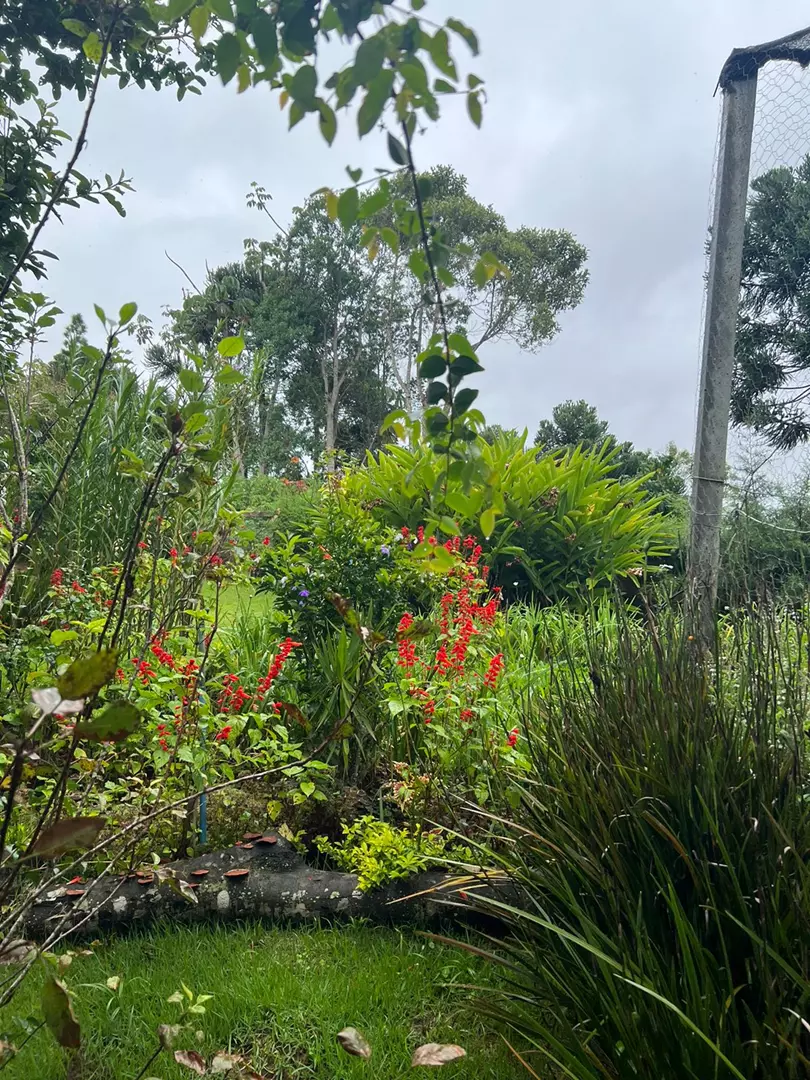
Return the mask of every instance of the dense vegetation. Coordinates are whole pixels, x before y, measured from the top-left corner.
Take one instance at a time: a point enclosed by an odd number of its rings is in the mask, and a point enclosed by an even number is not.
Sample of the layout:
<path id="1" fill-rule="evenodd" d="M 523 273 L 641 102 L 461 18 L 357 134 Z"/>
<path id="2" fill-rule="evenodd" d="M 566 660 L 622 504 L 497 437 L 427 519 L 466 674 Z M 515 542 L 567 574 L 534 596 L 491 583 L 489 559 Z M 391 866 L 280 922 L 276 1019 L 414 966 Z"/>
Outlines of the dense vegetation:
<path id="1" fill-rule="evenodd" d="M 557 316 L 583 300 L 586 252 L 567 231 L 508 225 L 451 166 L 420 173 L 413 149 L 420 125 L 438 120 L 442 95 L 464 94 L 471 122 L 481 125 L 484 88 L 474 72 L 461 79 L 450 41 L 477 54 L 476 34 L 454 18 L 440 28 L 392 4 L 358 0 L 231 5 L 230 0 L 102 7 L 37 0 L 0 11 L 3 199 L 0 215 L 0 718 L 0 1066 L 13 1075 L 206 1075 L 358 1075 L 371 1038 L 377 1075 L 400 1075 L 409 1055 L 480 1076 L 743 1078 L 806 1076 L 808 971 L 807 622 L 801 491 L 774 494 L 743 484 L 726 528 L 726 579 L 714 650 L 698 647 L 680 610 L 685 455 L 642 451 L 617 437 L 585 401 L 563 403 L 529 436 L 487 424 L 473 385 L 486 343 L 506 338 L 535 351 L 558 332 Z M 319 190 L 268 238 L 248 242 L 241 262 L 219 268 L 156 329 L 129 302 L 91 328 L 74 316 L 57 351 L 47 337 L 62 313 L 30 279 L 47 275 L 39 233 L 63 207 L 101 200 L 123 212 L 128 181 L 95 181 L 76 171 L 85 131 L 61 175 L 51 164 L 65 138 L 41 92 L 78 94 L 89 125 L 101 75 L 199 93 L 213 74 L 242 91 L 269 81 L 295 125 L 313 115 L 327 143 L 353 102 L 360 136 L 384 128 L 388 163 L 369 184 L 353 169 L 344 191 Z M 437 944 L 357 929 L 306 932 L 164 928 L 144 939 L 66 952 L 66 921 L 51 919 L 44 940 L 28 941 L 31 912 L 43 895 L 74 898 L 89 912 L 98 883 L 148 868 L 148 882 L 196 900 L 175 861 L 240 842 L 257 828 L 282 835 L 313 865 L 353 873 L 365 893 L 429 867 L 463 867 L 455 910 L 498 918 L 501 935 L 487 942 L 457 932 L 452 960 Z M 268 983 L 263 965 L 267 944 L 324 977 Z M 324 80 L 320 46 L 331 34 L 347 44 L 347 64 Z M 450 1014 L 436 981 L 484 985 L 456 997 Z M 355 993 L 341 992 L 356 969 L 373 972 Z M 250 198 L 269 219 L 266 192 L 254 185 Z M 480 890 L 484 871 L 506 891 Z"/>

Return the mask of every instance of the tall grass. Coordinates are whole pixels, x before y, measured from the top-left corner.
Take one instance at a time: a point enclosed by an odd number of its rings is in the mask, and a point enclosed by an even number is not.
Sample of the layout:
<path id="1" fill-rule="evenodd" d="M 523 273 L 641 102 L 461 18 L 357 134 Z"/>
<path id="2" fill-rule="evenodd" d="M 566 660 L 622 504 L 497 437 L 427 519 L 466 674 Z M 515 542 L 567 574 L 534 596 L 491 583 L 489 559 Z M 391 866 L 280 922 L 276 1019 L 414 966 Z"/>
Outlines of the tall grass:
<path id="1" fill-rule="evenodd" d="M 726 625 L 713 662 L 703 663 L 675 620 L 651 629 L 621 621 L 616 635 L 588 636 L 587 663 L 561 661 L 546 695 L 534 701 L 524 721 L 534 765 L 500 857 L 519 888 L 521 903 L 497 905 L 511 931 L 512 1001 L 486 1004 L 532 1044 L 537 1075 L 593 1080 L 606 1077 L 769 1080 L 806 1077 L 810 1069 L 810 807 L 807 770 L 808 634 L 803 622 L 760 618 L 740 626 Z"/>

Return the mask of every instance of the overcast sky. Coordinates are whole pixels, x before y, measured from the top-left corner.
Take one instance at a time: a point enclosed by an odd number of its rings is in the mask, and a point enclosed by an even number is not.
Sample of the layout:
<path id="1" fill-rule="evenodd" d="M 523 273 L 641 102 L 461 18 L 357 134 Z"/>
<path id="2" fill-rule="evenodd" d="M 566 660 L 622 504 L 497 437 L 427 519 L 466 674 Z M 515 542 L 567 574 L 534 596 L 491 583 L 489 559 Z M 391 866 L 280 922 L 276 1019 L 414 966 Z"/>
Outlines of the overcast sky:
<path id="1" fill-rule="evenodd" d="M 810 22 L 806 0 L 670 0 L 664 5 L 642 0 L 430 0 L 423 14 L 441 20 L 454 13 L 477 30 L 483 51 L 471 67 L 486 80 L 489 99 L 481 132 L 475 132 L 458 102 L 445 103 L 440 123 L 416 145 L 419 167 L 449 162 L 469 178 L 472 194 L 504 214 L 510 226 L 565 227 L 588 247 L 591 279 L 582 305 L 563 317 L 560 336 L 535 356 L 503 343 L 482 349 L 481 405 L 490 421 L 531 429 L 562 399 L 584 397 L 596 406 L 618 436 L 657 449 L 671 439 L 691 449 L 698 371 L 704 249 L 719 104 L 713 94 L 720 68 L 732 48 L 760 43 L 797 30 Z M 281 220 L 316 187 L 345 183 L 344 165 L 383 166 L 387 159 L 379 133 L 358 142 L 350 121 L 330 151 L 308 121 L 289 134 L 275 98 L 263 87 L 240 95 L 212 83 L 201 95 L 177 102 L 172 91 L 118 90 L 114 81 L 104 86 L 81 167 L 88 176 L 124 169 L 137 190 L 126 198 L 128 216 L 122 220 L 108 207 L 83 207 L 50 226 L 43 243 L 61 256 L 48 281 L 48 292 L 65 311 L 92 312 L 93 302 L 112 310 L 133 299 L 152 318 L 180 300 L 184 279 L 165 257 L 165 250 L 201 283 L 206 267 L 241 257 L 243 238 L 269 234 L 270 221 L 245 207 L 245 194 L 254 179 L 273 193 L 273 211 Z M 62 123 L 76 121 L 77 111 L 60 105 Z"/>

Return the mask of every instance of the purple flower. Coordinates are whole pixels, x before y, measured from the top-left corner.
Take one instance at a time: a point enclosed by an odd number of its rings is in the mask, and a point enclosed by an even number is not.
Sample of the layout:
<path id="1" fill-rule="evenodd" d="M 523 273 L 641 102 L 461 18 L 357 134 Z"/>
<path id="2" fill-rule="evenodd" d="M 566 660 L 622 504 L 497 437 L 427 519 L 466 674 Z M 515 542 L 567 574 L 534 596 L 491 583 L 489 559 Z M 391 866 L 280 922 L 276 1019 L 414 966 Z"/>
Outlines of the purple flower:
<path id="1" fill-rule="evenodd" d="M 390 546 L 383 544 L 380 549 L 382 554 L 386 556 L 390 555 Z"/>
<path id="2" fill-rule="evenodd" d="M 298 594 L 300 598 L 305 598 L 309 597 L 310 593 L 307 589 L 301 589 Z"/>

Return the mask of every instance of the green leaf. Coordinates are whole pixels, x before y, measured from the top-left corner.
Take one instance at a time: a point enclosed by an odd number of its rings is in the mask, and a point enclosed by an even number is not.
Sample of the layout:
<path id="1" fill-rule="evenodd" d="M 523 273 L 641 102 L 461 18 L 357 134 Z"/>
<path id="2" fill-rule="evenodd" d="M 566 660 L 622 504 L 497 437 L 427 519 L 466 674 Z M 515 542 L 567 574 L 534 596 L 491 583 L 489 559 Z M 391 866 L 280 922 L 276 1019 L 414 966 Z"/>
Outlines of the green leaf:
<path id="1" fill-rule="evenodd" d="M 310 13 L 314 5 L 298 4 L 292 16 L 285 21 L 282 31 L 282 41 L 285 47 L 293 56 L 302 57 L 313 51 L 315 44 L 315 29 L 312 23 Z"/>
<path id="2" fill-rule="evenodd" d="M 319 98 L 317 105 L 320 115 L 319 125 L 321 133 L 328 145 L 332 145 L 337 133 L 337 121 L 335 113 L 329 104 L 323 100 Z"/>
<path id="3" fill-rule="evenodd" d="M 43 985 L 40 1002 L 43 1018 L 58 1044 L 64 1048 L 79 1049 L 81 1041 L 80 1028 L 73 1011 L 67 990 L 63 982 L 51 975 Z"/>
<path id="4" fill-rule="evenodd" d="M 231 365 L 226 365 L 215 374 L 214 379 L 216 384 L 224 386 L 237 385 L 245 381 L 245 376 Z"/>
<path id="5" fill-rule="evenodd" d="M 97 33 L 91 31 L 84 39 L 82 45 L 83 52 L 90 61 L 95 64 L 100 63 L 103 53 L 103 48 L 102 43 Z"/>
<path id="6" fill-rule="evenodd" d="M 41 856 L 56 857 L 75 850 L 85 850 L 94 846 L 98 836 L 106 823 L 106 818 L 99 816 L 64 818 L 44 830 L 38 838 L 32 849 L 33 853 Z"/>
<path id="7" fill-rule="evenodd" d="M 459 534 L 459 527 L 457 523 L 448 516 L 445 515 L 441 517 L 439 524 L 443 532 L 449 535 L 454 536 Z"/>
<path id="8" fill-rule="evenodd" d="M 62 26 L 71 33 L 81 38 L 85 38 L 89 32 L 87 25 L 80 20 L 71 18 L 62 20 Z"/>
<path id="9" fill-rule="evenodd" d="M 57 680 L 57 688 L 64 699 L 83 698 L 95 693 L 112 680 L 117 669 L 117 650 L 101 650 L 75 660 Z"/>
<path id="10" fill-rule="evenodd" d="M 382 35 L 378 34 L 363 41 L 358 48 L 355 59 L 353 72 L 356 85 L 366 86 L 378 75 L 381 70 L 386 57 L 386 44 Z"/>
<path id="11" fill-rule="evenodd" d="M 233 33 L 224 33 L 217 42 L 215 51 L 216 65 L 217 70 L 222 80 L 223 84 L 227 85 L 234 76 L 241 61 L 242 50 L 239 39 Z"/>
<path id="12" fill-rule="evenodd" d="M 432 354 L 424 359 L 419 365 L 419 377 L 432 379 L 440 377 L 444 374 L 447 369 L 447 364 L 444 358 L 438 354 Z"/>
<path id="13" fill-rule="evenodd" d="M 289 84 L 289 92 L 293 100 L 299 103 L 308 110 L 315 109 L 315 95 L 317 87 L 317 74 L 315 68 L 308 64 L 303 64 L 298 69 Z"/>
<path id="14" fill-rule="evenodd" d="M 359 183 L 362 178 L 363 172 L 363 168 L 352 168 L 347 165 L 346 170 L 353 183 L 355 184 Z"/>
<path id="15" fill-rule="evenodd" d="M 476 286 L 480 289 L 484 288 L 488 283 L 490 279 L 490 275 L 488 269 L 480 258 L 476 263 L 472 273 L 473 280 Z"/>
<path id="16" fill-rule="evenodd" d="M 351 187 L 343 191 L 338 200 L 338 216 L 344 230 L 348 230 L 357 220 L 359 208 L 359 194 L 357 188 Z"/>
<path id="17" fill-rule="evenodd" d="M 428 387 L 427 392 L 427 403 L 430 405 L 438 404 L 447 398 L 449 393 L 448 388 L 445 384 L 439 381 L 432 381 Z"/>
<path id="18" fill-rule="evenodd" d="M 459 378 L 483 371 L 484 370 L 477 360 L 468 355 L 459 355 L 453 361 L 451 367 L 451 371 Z"/>
<path id="19" fill-rule="evenodd" d="M 457 88 L 452 84 L 441 78 L 437 78 L 434 83 L 434 90 L 438 93 L 445 93 L 449 94 L 457 92 Z"/>
<path id="20" fill-rule="evenodd" d="M 188 17 L 189 25 L 196 42 L 199 42 L 206 32 L 209 24 L 209 9 L 205 4 L 201 4 L 193 9 Z"/>
<path id="21" fill-rule="evenodd" d="M 94 311 L 98 318 L 102 323 L 106 325 L 106 316 L 104 311 L 98 304 L 94 304 Z"/>
<path id="22" fill-rule="evenodd" d="M 181 369 L 178 373 L 178 379 L 184 389 L 190 393 L 201 393 L 205 385 L 203 375 L 194 369 Z"/>
<path id="23" fill-rule="evenodd" d="M 447 21 L 447 27 L 462 38 L 469 47 L 473 55 L 479 55 L 479 44 L 477 36 L 473 31 L 457 18 L 449 18 Z"/>
<path id="24" fill-rule="evenodd" d="M 314 783 L 310 781 L 302 781 L 299 785 L 300 789 L 304 795 L 308 798 L 312 796 L 316 789 L 316 787 Z"/>
<path id="25" fill-rule="evenodd" d="M 466 388 L 457 392 L 453 401 L 453 412 L 454 416 L 462 416 L 470 407 L 479 394 L 478 389 Z"/>
<path id="26" fill-rule="evenodd" d="M 412 252 L 409 258 L 408 263 L 410 270 L 419 281 L 425 281 L 429 274 L 429 268 L 424 251 L 420 248 Z"/>
<path id="27" fill-rule="evenodd" d="M 448 340 L 451 350 L 457 353 L 466 353 L 470 352 L 472 348 L 465 334 L 457 332 L 449 334 Z"/>
<path id="28" fill-rule="evenodd" d="M 251 75 L 249 66 L 245 63 L 241 63 L 237 69 L 237 92 L 240 94 L 244 92 L 251 84 Z"/>
<path id="29" fill-rule="evenodd" d="M 400 238 L 398 233 L 393 229 L 389 227 L 383 227 L 380 231 L 381 238 L 395 254 L 399 252 L 400 248 Z"/>
<path id="30" fill-rule="evenodd" d="M 218 343 L 217 350 L 220 356 L 224 358 L 229 358 L 239 356 L 245 348 L 244 339 L 240 336 L 230 336 L 224 338 Z"/>
<path id="31" fill-rule="evenodd" d="M 467 108 L 470 118 L 477 128 L 481 129 L 482 121 L 482 108 L 479 91 L 470 91 L 467 96 Z"/>
<path id="32" fill-rule="evenodd" d="M 449 39 L 446 30 L 440 28 L 432 38 L 428 38 L 428 48 L 432 60 L 436 67 L 451 79 L 455 81 L 458 77 L 456 67 L 449 53 Z"/>
<path id="33" fill-rule="evenodd" d="M 208 0 L 209 5 L 213 13 L 223 20 L 234 22 L 234 17 L 233 11 L 230 0 Z"/>
<path id="34" fill-rule="evenodd" d="M 379 120 L 390 94 L 394 81 L 394 72 L 389 69 L 384 69 L 375 77 L 369 85 L 367 93 L 358 111 L 358 130 L 361 137 L 369 133 Z"/>
<path id="35" fill-rule="evenodd" d="M 376 214 L 383 209 L 389 204 L 391 196 L 390 191 L 390 186 L 387 181 L 383 180 L 378 187 L 361 200 L 362 201 L 359 213 L 359 217 L 364 220 Z"/>
<path id="36" fill-rule="evenodd" d="M 133 319 L 137 312 L 137 304 L 133 301 L 122 306 L 119 312 L 119 324 L 123 326 L 130 322 Z"/>
<path id="37" fill-rule="evenodd" d="M 399 64 L 399 70 L 410 90 L 419 97 L 432 97 L 426 69 L 417 57 L 410 57 Z"/>
<path id="38" fill-rule="evenodd" d="M 494 509 L 490 507 L 481 514 L 480 521 L 480 525 L 482 533 L 485 538 L 489 538 L 493 533 L 496 521 L 496 513 Z"/>
<path id="39" fill-rule="evenodd" d="M 438 409 L 433 409 L 426 416 L 426 421 L 428 432 L 434 435 L 443 432 L 449 425 L 449 418 L 445 413 Z"/>
<path id="40" fill-rule="evenodd" d="M 278 38 L 275 20 L 267 12 L 261 11 L 251 19 L 250 28 L 256 50 L 260 61 L 266 68 L 272 66 L 278 55 Z"/>
<path id="41" fill-rule="evenodd" d="M 120 742 L 133 733 L 140 723 L 141 715 L 138 709 L 130 703 L 122 700 L 110 703 L 101 713 L 93 715 L 87 720 L 76 725 L 75 735 L 97 742 Z"/>
<path id="42" fill-rule="evenodd" d="M 164 16 L 168 22 L 174 22 L 186 15 L 194 5 L 197 0 L 169 0 L 166 11 Z"/>
<path id="43" fill-rule="evenodd" d="M 327 191 L 325 194 L 326 211 L 330 221 L 336 221 L 338 217 L 338 206 L 339 202 L 338 197 L 333 191 Z"/>
<path id="44" fill-rule="evenodd" d="M 387 138 L 388 142 L 388 152 L 393 161 L 399 166 L 405 166 L 408 162 L 408 156 L 406 147 L 389 131 Z"/>
<path id="45" fill-rule="evenodd" d="M 50 633 L 50 642 L 57 648 L 66 643 L 77 639 L 79 633 L 74 630 L 68 630 L 56 629 Z"/>

